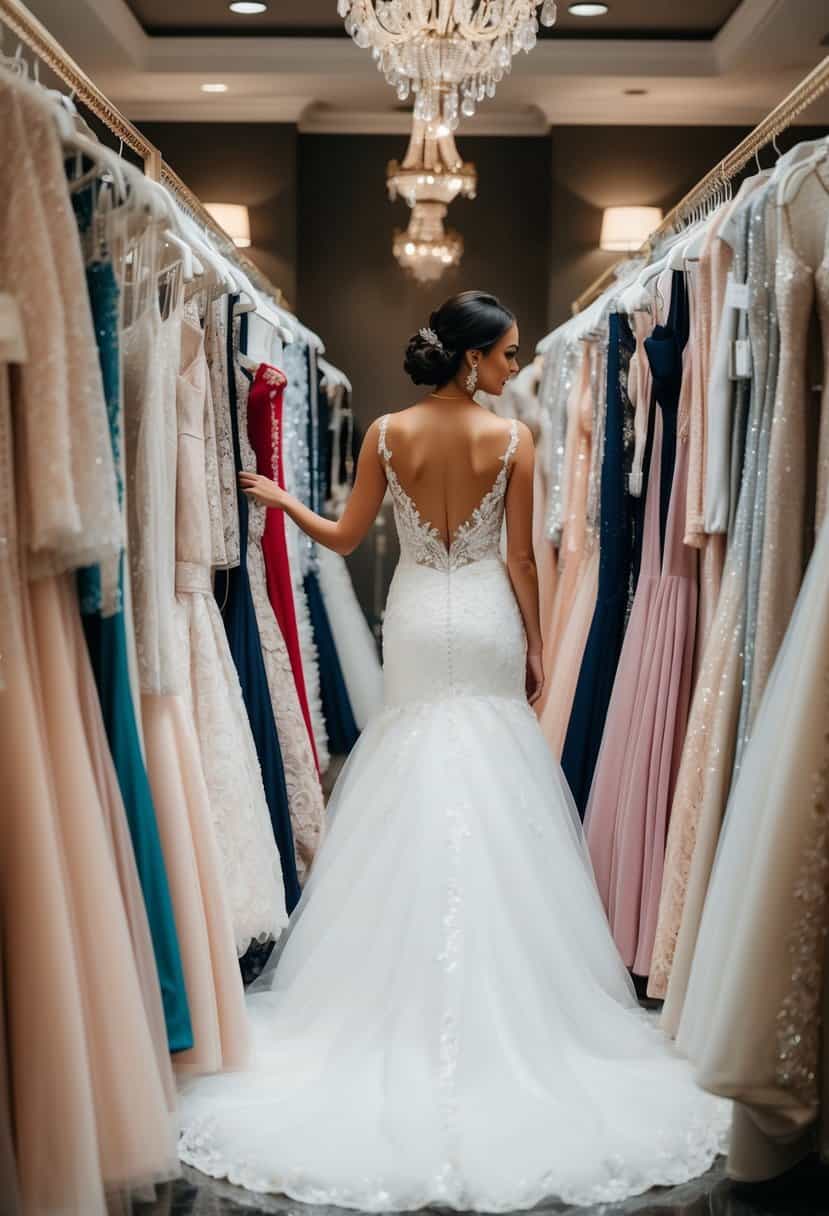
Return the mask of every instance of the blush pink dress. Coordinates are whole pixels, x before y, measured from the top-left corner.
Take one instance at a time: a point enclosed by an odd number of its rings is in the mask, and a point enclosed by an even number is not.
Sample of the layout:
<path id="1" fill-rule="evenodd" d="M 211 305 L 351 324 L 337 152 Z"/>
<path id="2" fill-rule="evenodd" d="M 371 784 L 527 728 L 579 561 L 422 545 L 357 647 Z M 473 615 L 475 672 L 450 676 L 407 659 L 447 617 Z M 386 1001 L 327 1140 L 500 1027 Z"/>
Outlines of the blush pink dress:
<path id="1" fill-rule="evenodd" d="M 692 389 L 692 353 L 686 345 L 677 422 L 677 450 L 661 563 L 659 549 L 660 452 L 662 447 L 661 411 L 657 414 L 647 500 L 642 569 L 623 649 L 586 816 L 587 839 L 616 942 L 625 963 L 641 976 L 649 973 L 661 888 L 668 819 L 684 736 L 691 688 L 698 591 L 696 551 L 683 544 L 688 470 L 688 418 Z"/>
<path id="2" fill-rule="evenodd" d="M 545 677 L 545 688 L 535 708 L 543 731 L 555 755 L 560 756 L 571 706 L 556 701 L 552 690 L 558 686 L 556 673 L 565 637 L 585 570 L 584 563 L 588 541 L 587 512 L 591 458 L 591 441 L 593 404 L 589 350 L 585 347 L 581 373 L 568 402 L 568 419 L 564 479 L 562 540 L 559 549 L 557 583 L 549 632 L 543 637 Z M 588 601 L 582 599 L 581 615 L 586 617 Z M 570 656 L 564 654 L 564 661 L 569 664 Z M 574 682 L 570 702 L 575 691 Z"/>

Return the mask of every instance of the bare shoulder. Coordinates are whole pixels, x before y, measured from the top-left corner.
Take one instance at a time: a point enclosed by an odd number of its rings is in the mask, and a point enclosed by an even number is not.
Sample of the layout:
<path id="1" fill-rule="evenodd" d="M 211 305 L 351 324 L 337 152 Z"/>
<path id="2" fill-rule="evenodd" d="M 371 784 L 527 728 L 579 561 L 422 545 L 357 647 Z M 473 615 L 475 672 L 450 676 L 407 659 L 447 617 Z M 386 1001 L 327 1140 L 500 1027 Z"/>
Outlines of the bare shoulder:
<path id="1" fill-rule="evenodd" d="M 508 443 L 513 431 L 513 425 L 516 429 L 519 449 L 532 450 L 534 446 L 532 433 L 527 425 L 522 421 L 493 414 L 489 414 L 488 433 Z"/>
<path id="2" fill-rule="evenodd" d="M 527 424 L 520 420 L 516 420 L 519 447 L 530 452 L 534 451 L 534 438 L 532 432 Z"/>
<path id="3" fill-rule="evenodd" d="M 531 474 L 534 465 L 535 452 L 533 435 L 527 424 L 520 420 L 516 420 L 516 428 L 518 441 L 514 455 L 514 463 Z"/>

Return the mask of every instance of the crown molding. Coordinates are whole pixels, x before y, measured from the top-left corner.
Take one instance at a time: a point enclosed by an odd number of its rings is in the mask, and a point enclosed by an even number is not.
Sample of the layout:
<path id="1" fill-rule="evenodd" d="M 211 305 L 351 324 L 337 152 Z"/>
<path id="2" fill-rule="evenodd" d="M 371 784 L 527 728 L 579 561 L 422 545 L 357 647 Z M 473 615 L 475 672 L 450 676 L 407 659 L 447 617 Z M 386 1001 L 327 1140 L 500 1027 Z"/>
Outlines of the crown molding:
<path id="1" fill-rule="evenodd" d="M 695 122 L 708 125 L 753 123 L 764 115 L 822 56 L 826 0 L 743 0 L 713 41 L 543 39 L 529 55 L 518 55 L 495 96 L 473 120 L 461 124 L 460 137 L 478 134 L 540 134 L 551 123 L 682 125 Z M 123 0 L 29 0 L 30 7 L 119 107 L 136 121 L 297 122 L 302 130 L 330 133 L 403 133 L 409 118 L 393 109 L 394 97 L 369 55 L 347 39 L 267 36 L 168 37 L 148 36 Z M 199 85 L 209 79 L 227 81 L 230 92 L 213 98 L 200 94 Z M 623 97 L 624 89 L 638 84 L 650 90 L 648 98 Z M 823 102 L 809 110 L 808 121 L 821 121 Z"/>

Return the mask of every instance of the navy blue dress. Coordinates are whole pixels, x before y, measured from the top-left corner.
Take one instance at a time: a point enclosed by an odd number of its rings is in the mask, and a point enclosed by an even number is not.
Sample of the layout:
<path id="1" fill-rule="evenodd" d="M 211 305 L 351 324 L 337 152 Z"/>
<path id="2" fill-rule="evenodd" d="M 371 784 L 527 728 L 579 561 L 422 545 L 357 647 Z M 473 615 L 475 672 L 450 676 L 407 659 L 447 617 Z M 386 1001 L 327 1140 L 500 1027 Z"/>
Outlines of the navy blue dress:
<path id="1" fill-rule="evenodd" d="M 297 871 L 285 775 L 261 647 L 260 636 L 247 571 L 248 501 L 244 494 L 239 494 L 240 565 L 230 570 L 216 572 L 215 594 L 221 609 L 230 648 L 237 670 L 259 760 L 272 825 L 280 856 L 287 908 L 289 912 L 297 905 L 301 892 Z M 241 471 L 237 402 L 234 369 L 236 362 L 233 337 L 235 323 L 240 325 L 240 349 L 244 349 L 246 336 L 246 319 L 244 313 L 237 323 L 233 319 L 233 305 L 236 299 L 232 296 L 229 303 L 228 346 L 229 383 L 235 467 Z"/>
<path id="2" fill-rule="evenodd" d="M 119 600 L 116 611 L 103 616 L 101 572 L 97 565 L 78 571 L 78 587 L 83 627 L 110 749 L 124 805 L 148 921 L 162 998 L 169 1051 L 181 1052 L 193 1047 L 193 1034 L 171 898 L 151 790 L 141 748 L 129 675 L 126 627 L 122 609 L 123 559 L 121 554 L 118 582 Z M 86 274 L 118 480 L 119 502 L 124 497 L 120 475 L 121 409 L 119 351 L 119 288 L 111 262 L 98 260 L 88 265 Z M 86 231 L 92 221 L 92 196 L 90 188 L 72 196 L 81 232 Z"/>
<path id="3" fill-rule="evenodd" d="M 653 394 L 662 412 L 663 432 L 661 455 L 660 509 L 660 554 L 664 556 L 665 533 L 672 489 L 676 457 L 678 411 L 683 372 L 683 353 L 689 337 L 690 325 L 688 292 L 684 272 L 673 272 L 669 314 L 666 325 L 656 325 L 644 344 L 653 375 Z"/>
<path id="4" fill-rule="evenodd" d="M 312 566 L 304 577 L 304 584 L 315 642 L 319 657 L 321 701 L 330 750 L 334 754 L 346 755 L 351 751 L 359 735 L 316 571 Z M 313 352 L 308 350 L 308 367 L 310 398 L 308 417 L 308 447 L 310 463 L 310 508 L 321 514 L 324 489 L 325 467 L 319 446 L 323 429 L 320 425 L 318 408 L 319 398 L 324 395 L 318 388 L 319 379 Z"/>
<path id="5" fill-rule="evenodd" d="M 637 500 L 630 498 L 628 483 L 633 443 L 632 408 L 627 389 L 630 360 L 635 349 L 635 339 L 625 316 L 611 313 L 608 352 L 605 431 L 601 473 L 599 578 L 596 604 L 582 662 L 562 756 L 562 767 L 582 818 L 585 813 L 621 651 L 634 579 L 634 550 Z"/>

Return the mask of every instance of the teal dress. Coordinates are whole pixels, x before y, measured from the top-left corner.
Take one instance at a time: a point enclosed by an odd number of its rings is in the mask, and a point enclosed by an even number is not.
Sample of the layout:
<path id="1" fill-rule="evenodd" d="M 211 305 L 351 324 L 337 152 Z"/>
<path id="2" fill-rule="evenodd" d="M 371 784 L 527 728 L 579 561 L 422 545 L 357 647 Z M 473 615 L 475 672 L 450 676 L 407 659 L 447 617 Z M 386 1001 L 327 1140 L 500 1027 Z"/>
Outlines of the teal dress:
<path id="1" fill-rule="evenodd" d="M 139 737 L 129 673 L 126 626 L 122 608 L 123 558 L 121 554 L 116 602 L 107 606 L 107 615 L 103 614 L 102 577 L 99 565 L 85 568 L 78 572 L 78 587 L 83 625 L 107 734 L 125 809 L 148 919 L 162 996 L 169 1050 L 174 1053 L 192 1048 L 194 1040 L 171 898 L 152 797 Z M 88 263 L 86 275 L 108 413 L 112 446 L 118 478 L 119 499 L 123 502 L 123 487 L 120 473 L 121 409 L 119 343 L 119 290 L 112 263 L 104 260 Z M 91 188 L 72 196 L 80 231 L 85 232 L 91 223 L 93 200 Z"/>

